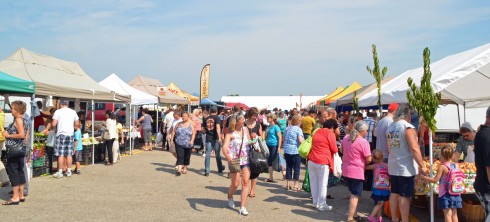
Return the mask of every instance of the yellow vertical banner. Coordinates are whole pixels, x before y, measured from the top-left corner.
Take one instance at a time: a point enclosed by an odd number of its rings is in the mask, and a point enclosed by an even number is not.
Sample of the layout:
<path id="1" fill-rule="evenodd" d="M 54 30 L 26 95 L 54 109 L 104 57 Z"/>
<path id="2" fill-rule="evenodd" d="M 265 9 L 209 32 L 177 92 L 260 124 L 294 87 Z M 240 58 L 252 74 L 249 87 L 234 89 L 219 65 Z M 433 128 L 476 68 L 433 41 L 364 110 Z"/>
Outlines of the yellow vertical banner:
<path id="1" fill-rule="evenodd" d="M 209 96 L 209 72 L 210 64 L 206 64 L 203 68 L 201 73 L 200 92 L 200 97 L 201 99 L 208 98 Z"/>

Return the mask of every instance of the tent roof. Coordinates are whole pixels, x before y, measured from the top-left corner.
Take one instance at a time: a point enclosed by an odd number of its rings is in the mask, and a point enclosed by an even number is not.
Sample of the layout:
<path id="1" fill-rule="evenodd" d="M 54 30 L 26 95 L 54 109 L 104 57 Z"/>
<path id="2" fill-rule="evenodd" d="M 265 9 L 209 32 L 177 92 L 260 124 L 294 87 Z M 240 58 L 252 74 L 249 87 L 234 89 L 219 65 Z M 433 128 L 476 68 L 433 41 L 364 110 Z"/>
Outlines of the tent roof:
<path id="1" fill-rule="evenodd" d="M 340 86 L 341 87 L 338 87 L 332 92 L 328 94 L 322 98 L 317 101 L 318 102 L 320 102 L 328 99 L 334 96 L 335 96 L 343 91 L 344 91 L 344 87 Z"/>
<path id="2" fill-rule="evenodd" d="M 131 104 L 136 105 L 153 104 L 158 103 L 158 97 L 149 94 L 141 91 L 132 87 L 119 78 L 116 74 L 113 73 L 100 82 L 101 85 L 119 94 L 130 95 L 131 100 Z"/>
<path id="3" fill-rule="evenodd" d="M 297 96 L 222 96 L 221 101 L 226 103 L 228 107 L 228 103 L 242 103 L 250 107 L 256 107 L 259 109 L 267 108 L 268 109 L 279 108 L 284 110 L 289 109 L 295 108 L 301 104 L 306 105 L 312 102 L 316 101 L 323 96 L 301 96 L 303 97 Z"/>
<path id="4" fill-rule="evenodd" d="M 352 83 L 352 84 L 348 86 L 345 90 L 332 97 L 328 98 L 325 103 L 330 103 L 335 101 L 342 97 L 355 91 L 362 88 L 362 87 L 359 83 L 355 82 Z"/>
<path id="5" fill-rule="evenodd" d="M 194 102 L 198 102 L 199 100 L 199 98 L 190 94 L 183 90 L 178 87 L 175 83 L 171 82 L 167 85 L 167 89 L 171 91 L 173 93 L 181 97 L 186 98 L 190 101 Z"/>
<path id="6" fill-rule="evenodd" d="M 66 61 L 49 56 L 35 53 L 21 47 L 8 58 L 0 62 L 0 71 L 6 72 L 15 77 L 26 80 L 36 82 L 35 94 L 45 96 L 49 95 L 66 98 L 95 99 L 104 101 L 129 100 L 129 98 L 114 93 L 100 85 L 83 71 L 77 63 Z"/>
<path id="7" fill-rule="evenodd" d="M 33 82 L 14 77 L 0 71 L 0 93 L 19 94 L 34 94 L 35 90 L 35 85 Z"/>
<path id="8" fill-rule="evenodd" d="M 218 104 L 213 101 L 207 98 L 205 98 L 201 100 L 201 105 L 216 105 Z"/>
<path id="9" fill-rule="evenodd" d="M 371 84 L 366 86 L 365 86 L 357 91 L 357 98 L 359 98 L 368 93 L 374 90 L 375 91 L 377 92 L 377 83 L 375 82 Z M 337 106 L 342 105 L 351 104 L 353 103 L 354 93 L 355 92 L 352 92 L 337 100 Z M 394 78 L 394 76 L 388 76 L 384 78 L 381 83 L 382 86 Z"/>
<path id="10" fill-rule="evenodd" d="M 158 97 L 160 103 L 177 104 L 189 104 L 189 101 L 171 92 L 158 80 L 145 77 L 138 75 L 133 80 L 129 82 L 129 85 L 135 88 L 144 92 Z"/>
<path id="11" fill-rule="evenodd" d="M 479 47 L 468 50 L 463 52 L 448 56 L 430 65 L 432 74 L 431 83 L 436 93 L 440 92 L 442 96 L 442 103 L 449 103 L 453 102 L 464 105 L 469 108 L 478 107 L 485 107 L 490 105 L 490 94 L 485 90 L 490 84 L 490 44 L 486 44 Z M 423 67 L 409 70 L 401 74 L 383 86 L 382 91 L 382 104 L 388 104 L 392 102 L 407 103 L 406 93 L 409 89 L 407 82 L 408 77 L 412 77 L 414 82 L 419 86 L 423 73 Z M 370 106 L 377 103 L 377 93 L 373 91 L 359 99 L 359 107 Z"/>

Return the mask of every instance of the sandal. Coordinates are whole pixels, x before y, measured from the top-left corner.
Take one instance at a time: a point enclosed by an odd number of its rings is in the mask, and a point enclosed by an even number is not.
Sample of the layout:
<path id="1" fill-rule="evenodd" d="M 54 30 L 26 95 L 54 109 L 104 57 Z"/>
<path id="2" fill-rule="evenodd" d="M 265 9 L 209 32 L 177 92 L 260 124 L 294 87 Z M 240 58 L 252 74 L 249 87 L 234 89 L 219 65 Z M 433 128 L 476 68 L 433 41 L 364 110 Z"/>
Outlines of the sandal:
<path id="1" fill-rule="evenodd" d="M 265 182 L 267 182 L 274 183 L 275 181 L 274 180 L 266 179 Z"/>
<path id="2" fill-rule="evenodd" d="M 255 194 L 251 195 L 253 194 L 248 194 L 248 197 L 253 198 L 255 197 Z"/>
<path id="3" fill-rule="evenodd" d="M 20 198 L 19 201 L 21 202 L 25 202 L 26 199 L 24 198 Z"/>
<path id="4" fill-rule="evenodd" d="M 286 185 L 285 190 L 292 190 L 292 187 L 291 186 L 287 186 Z"/>
<path id="5" fill-rule="evenodd" d="M 293 187 L 293 189 L 291 190 L 296 191 L 300 191 L 302 189 L 298 187 Z"/>
<path id="6" fill-rule="evenodd" d="M 174 174 L 177 176 L 180 176 L 182 173 L 178 171 Z"/>
<path id="7" fill-rule="evenodd" d="M 187 174 L 187 171 L 182 171 L 182 174 Z"/>
<path id="8" fill-rule="evenodd" d="M 1 204 L 4 205 L 19 205 L 19 202 L 21 201 L 15 201 L 17 202 L 10 200 L 8 201 L 7 201 Z"/>

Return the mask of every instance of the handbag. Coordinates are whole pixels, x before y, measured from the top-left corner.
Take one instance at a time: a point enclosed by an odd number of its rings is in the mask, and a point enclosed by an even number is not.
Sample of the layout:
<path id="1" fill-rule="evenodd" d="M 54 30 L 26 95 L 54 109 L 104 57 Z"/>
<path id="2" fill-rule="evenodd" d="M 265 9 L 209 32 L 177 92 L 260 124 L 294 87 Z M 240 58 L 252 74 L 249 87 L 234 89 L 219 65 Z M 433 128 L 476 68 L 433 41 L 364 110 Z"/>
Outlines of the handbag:
<path id="1" fill-rule="evenodd" d="M 314 135 L 318 129 L 312 133 L 310 137 L 303 141 L 298 148 L 299 155 L 306 160 L 308 156 L 312 146 L 312 139 Z"/>
<path id="2" fill-rule="evenodd" d="M 6 145 L 7 153 L 7 157 L 8 159 L 11 158 L 23 157 L 26 156 L 26 146 L 24 146 L 22 142 L 15 145 Z"/>
<path id="3" fill-rule="evenodd" d="M 250 149 L 249 159 L 249 163 L 250 169 L 252 173 L 264 173 L 268 172 L 267 158 L 265 156 L 262 152 L 259 152 L 254 149 Z"/>
<path id="4" fill-rule="evenodd" d="M 334 154 L 333 158 L 334 166 L 333 175 L 336 177 L 340 178 L 342 175 L 342 160 L 337 151 L 337 153 Z"/>
<path id="5" fill-rule="evenodd" d="M 241 144 L 239 148 L 239 154 L 237 158 L 233 159 L 229 165 L 230 173 L 236 173 L 241 172 L 240 161 L 241 154 L 241 150 L 243 145 L 244 135 L 243 128 L 242 131 L 242 139 Z"/>
<path id="6" fill-rule="evenodd" d="M 105 131 L 102 136 L 102 140 L 105 141 L 109 140 L 110 139 L 110 135 L 108 131 Z"/>

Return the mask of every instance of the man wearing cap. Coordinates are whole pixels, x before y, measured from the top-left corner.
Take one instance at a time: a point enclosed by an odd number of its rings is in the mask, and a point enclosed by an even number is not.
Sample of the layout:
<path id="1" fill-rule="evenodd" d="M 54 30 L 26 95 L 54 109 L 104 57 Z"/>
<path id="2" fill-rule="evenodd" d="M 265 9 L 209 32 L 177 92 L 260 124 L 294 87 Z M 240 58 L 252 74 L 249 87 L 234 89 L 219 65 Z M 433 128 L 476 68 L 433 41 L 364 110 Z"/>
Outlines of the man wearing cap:
<path id="1" fill-rule="evenodd" d="M 387 131 L 389 125 L 393 123 L 393 120 L 394 114 L 398 107 L 398 103 L 391 103 L 388 108 L 388 110 L 387 115 L 378 122 L 377 126 L 374 131 L 374 133 L 376 136 L 376 149 L 380 150 L 383 154 L 385 164 L 386 162 L 387 164 L 389 154 L 388 152 Z"/>
<path id="2" fill-rule="evenodd" d="M 54 149 L 54 155 L 58 157 L 58 172 L 52 175 L 57 178 L 62 178 L 63 174 L 62 170 L 64 163 L 64 157 L 67 161 L 67 170 L 66 174 L 69 178 L 72 174 L 71 169 L 72 165 L 72 161 L 74 142 L 74 126 L 78 121 L 78 116 L 76 112 L 72 109 L 68 107 L 68 100 L 61 100 L 60 105 L 60 109 L 56 110 L 53 116 L 52 127 L 57 127 L 56 135 L 56 139 Z"/>
<path id="3" fill-rule="evenodd" d="M 460 130 L 461 137 L 457 140 L 457 143 L 455 151 L 453 155 L 453 160 L 454 162 L 458 162 L 462 152 L 464 156 L 464 162 L 474 163 L 475 159 L 474 148 L 474 141 L 476 134 L 475 130 L 474 130 L 469 122 L 465 122 L 461 125 Z"/>
<path id="4" fill-rule="evenodd" d="M 217 114 L 217 107 L 213 105 L 210 109 L 210 116 L 206 117 L 203 121 L 203 127 L 206 133 L 206 144 L 205 171 L 204 176 L 209 176 L 210 170 L 210 165 L 211 151 L 214 150 L 218 169 L 218 173 L 222 173 L 225 168 L 222 164 L 220 150 L 220 144 L 222 140 L 221 135 L 221 121 Z"/>
<path id="5" fill-rule="evenodd" d="M 474 183 L 474 187 L 476 191 L 477 196 L 480 200 L 482 205 L 485 209 L 485 221 L 490 221 L 490 107 L 487 108 L 486 115 L 486 121 L 484 125 L 481 125 L 479 130 L 475 137 L 474 141 L 475 159 L 475 164 L 477 169 L 475 182 Z"/>

